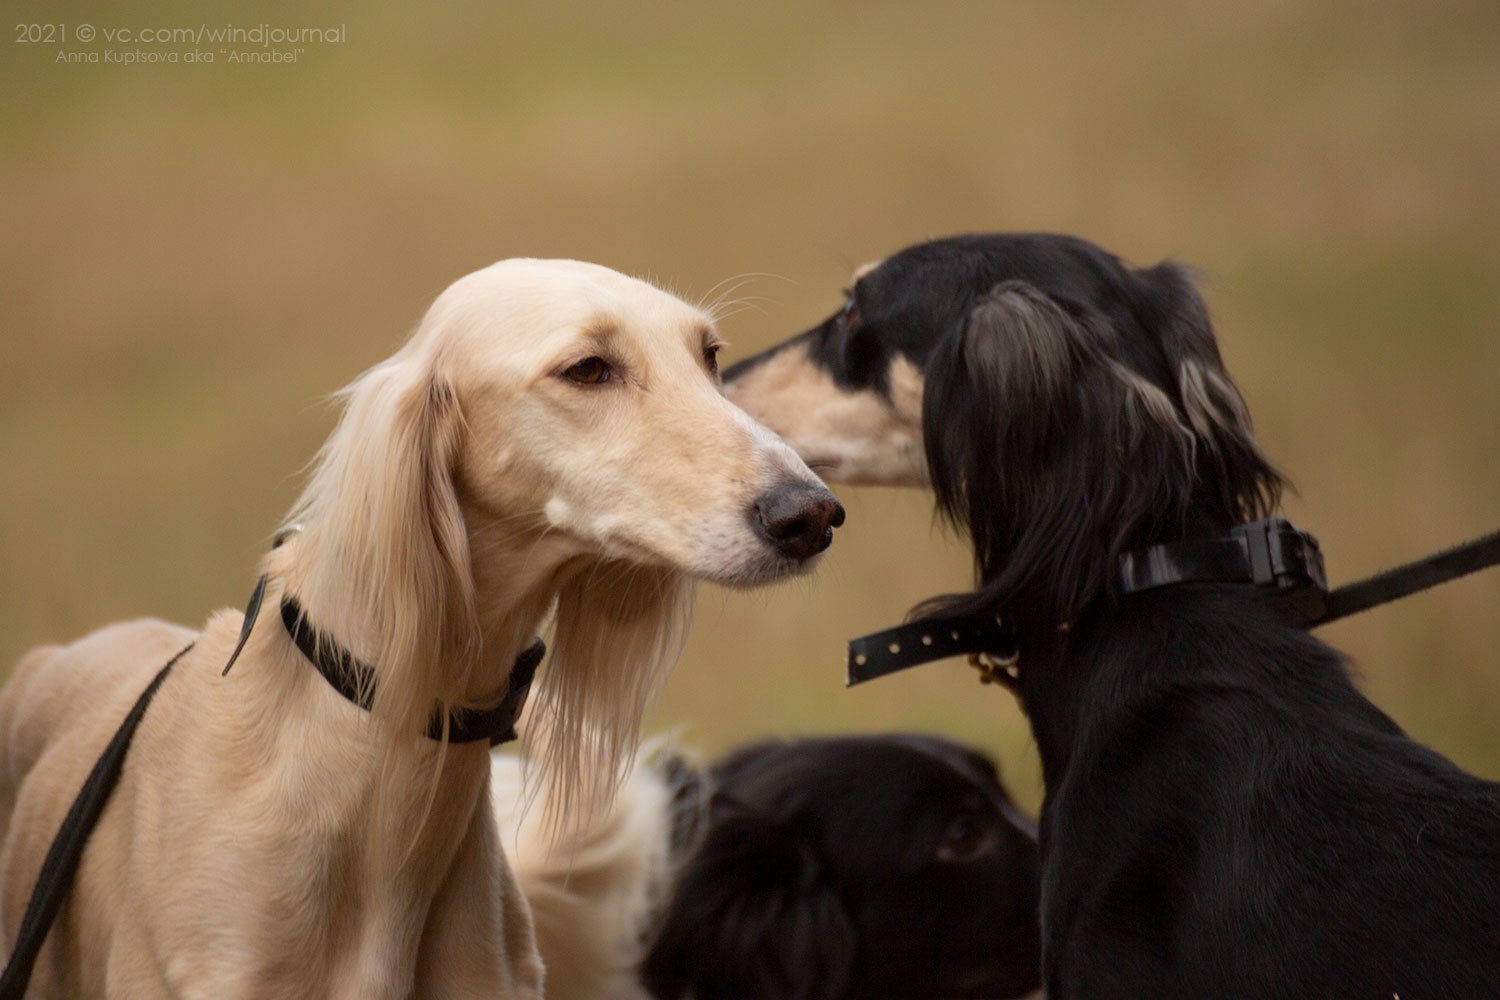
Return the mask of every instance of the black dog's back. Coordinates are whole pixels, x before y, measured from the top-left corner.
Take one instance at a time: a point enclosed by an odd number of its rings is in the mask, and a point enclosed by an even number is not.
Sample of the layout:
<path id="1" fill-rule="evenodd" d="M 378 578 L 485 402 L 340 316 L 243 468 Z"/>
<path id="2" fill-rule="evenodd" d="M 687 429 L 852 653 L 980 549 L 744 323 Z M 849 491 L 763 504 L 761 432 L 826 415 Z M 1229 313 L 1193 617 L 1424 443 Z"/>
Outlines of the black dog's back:
<path id="1" fill-rule="evenodd" d="M 1500 786 L 1472 777 L 1411 739 L 1353 688 L 1336 653 L 1232 589 L 1190 588 L 1198 593 L 1157 597 L 1121 611 L 1107 644 L 1084 642 L 1073 650 L 1071 697 L 1092 707 L 1071 740 L 1063 787 L 1049 790 L 1047 852 L 1067 862 L 1049 867 L 1049 982 L 1060 996 L 1247 997 L 1356 996 L 1500 996 Z"/>

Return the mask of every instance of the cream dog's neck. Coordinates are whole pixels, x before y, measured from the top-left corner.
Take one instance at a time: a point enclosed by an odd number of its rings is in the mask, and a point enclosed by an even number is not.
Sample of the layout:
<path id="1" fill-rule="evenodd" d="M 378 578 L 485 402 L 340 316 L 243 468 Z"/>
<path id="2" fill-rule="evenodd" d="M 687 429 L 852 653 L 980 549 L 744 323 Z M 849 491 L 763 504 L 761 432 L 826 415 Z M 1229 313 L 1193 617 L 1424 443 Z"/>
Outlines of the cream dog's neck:
<path id="1" fill-rule="evenodd" d="M 461 659 L 447 664 L 451 686 L 437 693 L 456 707 L 491 707 L 505 695 L 514 661 L 543 628 L 562 587 L 588 564 L 565 539 L 495 533 L 487 543 L 481 530 L 471 542 L 475 632 L 471 636 L 446 636 L 450 648 L 463 652 Z M 377 680 L 402 667 L 379 661 L 380 625 L 360 606 L 367 603 L 356 592 L 364 583 L 355 583 L 349 574 L 318 574 L 311 567 L 320 556 L 316 529 L 300 526 L 264 560 L 270 580 L 265 606 L 273 608 L 282 594 L 295 595 L 311 624 L 370 668 Z M 274 622 L 275 613 L 265 615 Z"/>

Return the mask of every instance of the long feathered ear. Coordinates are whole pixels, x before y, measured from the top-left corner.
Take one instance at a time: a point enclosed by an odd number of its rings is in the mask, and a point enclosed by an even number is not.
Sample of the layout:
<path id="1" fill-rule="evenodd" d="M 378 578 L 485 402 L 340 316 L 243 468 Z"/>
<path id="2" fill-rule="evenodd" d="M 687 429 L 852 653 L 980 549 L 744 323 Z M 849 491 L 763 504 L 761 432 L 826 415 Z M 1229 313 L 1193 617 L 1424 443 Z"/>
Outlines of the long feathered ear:
<path id="1" fill-rule="evenodd" d="M 297 539 L 297 594 L 312 621 L 332 639 L 356 644 L 356 654 L 376 666 L 379 678 L 372 711 L 407 734 L 425 732 L 435 705 L 452 703 L 474 667 L 478 652 L 478 628 L 466 526 L 452 480 L 452 469 L 465 426 L 451 386 L 408 348 L 365 374 L 341 393 L 346 406 L 337 427 L 317 456 L 310 480 L 290 517 L 303 528 Z"/>
<path id="2" fill-rule="evenodd" d="M 701 849 L 679 877 L 667 919 L 642 968 L 642 983 L 660 1000 L 713 997 L 717 1000 L 831 1000 L 843 996 L 851 973 L 856 947 L 853 927 L 835 888 L 823 877 L 814 848 L 794 824 L 779 823 L 744 806 L 719 799 L 715 804 L 717 813 Z"/>
<path id="3" fill-rule="evenodd" d="M 1146 297 L 1152 311 L 1159 313 L 1162 349 L 1176 383 L 1183 411 L 1197 441 L 1196 473 L 1202 488 L 1202 499 L 1215 506 L 1214 517 L 1230 523 L 1268 517 L 1279 501 L 1284 480 L 1265 458 L 1254 439 L 1249 414 L 1240 393 L 1226 372 L 1210 324 L 1207 308 L 1185 269 L 1169 263 L 1136 273 L 1150 291 Z"/>
<path id="4" fill-rule="evenodd" d="M 533 733 L 545 782 L 550 783 L 547 799 L 555 832 L 607 806 L 638 745 L 642 718 L 682 651 L 691 621 L 695 584 L 676 570 L 607 563 L 589 569 L 569 581 L 559 594 L 550 661 L 540 683 Z"/>
<path id="5" fill-rule="evenodd" d="M 1104 319 L 1076 303 L 1056 301 L 1024 282 L 1005 282 L 980 299 L 954 332 L 941 341 L 928 362 L 923 412 L 924 440 L 939 511 L 972 538 L 980 586 L 972 593 L 938 598 L 915 609 L 919 617 L 995 613 L 1030 622 L 1067 623 L 1106 588 L 1117 556 L 1143 536 L 1183 522 L 1193 493 L 1194 436 L 1167 395 L 1119 361 L 1111 343 L 1116 333 Z"/>

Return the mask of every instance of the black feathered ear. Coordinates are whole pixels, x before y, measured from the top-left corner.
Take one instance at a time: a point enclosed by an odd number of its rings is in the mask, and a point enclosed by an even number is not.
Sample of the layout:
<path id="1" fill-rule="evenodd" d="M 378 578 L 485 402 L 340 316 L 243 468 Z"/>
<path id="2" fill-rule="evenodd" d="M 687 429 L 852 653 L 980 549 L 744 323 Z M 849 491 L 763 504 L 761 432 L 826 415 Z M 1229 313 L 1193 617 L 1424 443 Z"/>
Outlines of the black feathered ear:
<path id="1" fill-rule="evenodd" d="M 1186 270 L 1178 265 L 1166 264 L 1135 273 L 1148 290 L 1148 309 L 1159 313 L 1160 321 L 1151 325 L 1159 329 L 1162 349 L 1176 384 L 1183 412 L 1197 442 L 1196 469 L 1203 501 L 1214 505 L 1213 518 L 1231 523 L 1268 517 L 1278 502 L 1284 481 L 1264 457 L 1252 435 L 1251 421 L 1245 403 L 1226 371 L 1213 334 L 1206 306 Z"/>
<path id="2" fill-rule="evenodd" d="M 1024 623 L 1053 624 L 1072 621 L 1084 607 L 1107 589 L 1119 553 L 1153 535 L 1181 529 L 1194 491 L 1194 436 L 1167 394 L 1121 362 L 1114 341 L 1118 334 L 1103 317 L 1075 302 L 1053 299 L 1025 282 L 1007 282 L 993 288 L 937 347 L 927 365 L 923 412 L 924 441 L 939 511 L 972 538 L 980 584 L 974 593 L 937 598 L 915 610 L 919 618 L 998 613 Z"/>
<path id="3" fill-rule="evenodd" d="M 834 1000 L 844 994 L 855 951 L 854 931 L 836 890 L 824 880 L 814 847 L 801 832 L 722 799 L 715 803 L 717 814 L 700 850 L 679 876 L 667 918 L 642 967 L 642 983 L 659 1000 L 712 997 L 716 1000 Z"/>

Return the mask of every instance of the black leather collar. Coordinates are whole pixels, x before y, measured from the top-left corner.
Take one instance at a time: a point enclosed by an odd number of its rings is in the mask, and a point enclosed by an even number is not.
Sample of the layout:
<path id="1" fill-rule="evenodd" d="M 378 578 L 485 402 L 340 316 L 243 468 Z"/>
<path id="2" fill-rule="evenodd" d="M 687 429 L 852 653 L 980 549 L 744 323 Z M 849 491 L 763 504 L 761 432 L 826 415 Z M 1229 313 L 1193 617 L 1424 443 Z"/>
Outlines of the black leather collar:
<path id="1" fill-rule="evenodd" d="M 517 736 L 515 725 L 523 708 L 537 668 L 545 653 L 545 646 L 538 637 L 517 657 L 510 675 L 507 692 L 499 704 L 489 709 L 452 708 L 447 714 L 445 733 L 444 717 L 435 710 L 426 732 L 430 739 L 459 743 L 487 740 L 492 746 L 515 740 Z M 357 659 L 346 649 L 322 635 L 308 621 L 304 611 L 294 598 L 284 597 L 281 602 L 281 619 L 288 633 L 303 654 L 344 698 L 368 712 L 373 700 L 375 681 L 371 668 Z"/>
<path id="2" fill-rule="evenodd" d="M 523 709 L 538 666 L 545 655 L 545 644 L 537 637 L 515 660 L 504 699 L 491 709 L 452 708 L 445 717 L 435 709 L 426 732 L 428 738 L 455 743 L 466 743 L 486 740 L 493 746 L 517 739 L 515 726 Z M 347 700 L 366 711 L 370 710 L 375 688 L 375 680 L 371 668 L 359 660 L 347 649 L 323 635 L 309 623 L 305 613 L 296 599 L 288 596 L 281 600 L 281 620 L 292 641 L 332 687 Z M 239 641 L 222 673 L 226 675 L 245 645 L 257 619 L 268 579 L 263 575 L 257 583 L 246 609 Z"/>
<path id="3" fill-rule="evenodd" d="M 1279 516 L 1233 527 L 1227 536 L 1177 541 L 1152 546 L 1121 555 L 1117 571 L 1117 593 L 1125 594 L 1187 583 L 1247 583 L 1270 589 L 1286 599 L 1294 617 L 1310 624 L 1322 615 L 1327 592 L 1323 561 L 1316 539 Z M 1015 662 L 1016 634 L 997 615 L 917 622 L 856 638 L 849 643 L 847 682 L 850 686 L 927 662 L 963 654 L 978 654 L 1006 664 Z"/>
<path id="4" fill-rule="evenodd" d="M 1118 593 L 1125 594 L 1183 583 L 1204 582 L 1250 583 L 1273 589 L 1288 596 L 1306 596 L 1309 603 L 1320 603 L 1327 590 L 1323 559 L 1316 539 L 1279 516 L 1233 527 L 1227 536 L 1184 540 L 1152 546 L 1121 555 L 1118 568 Z"/>

